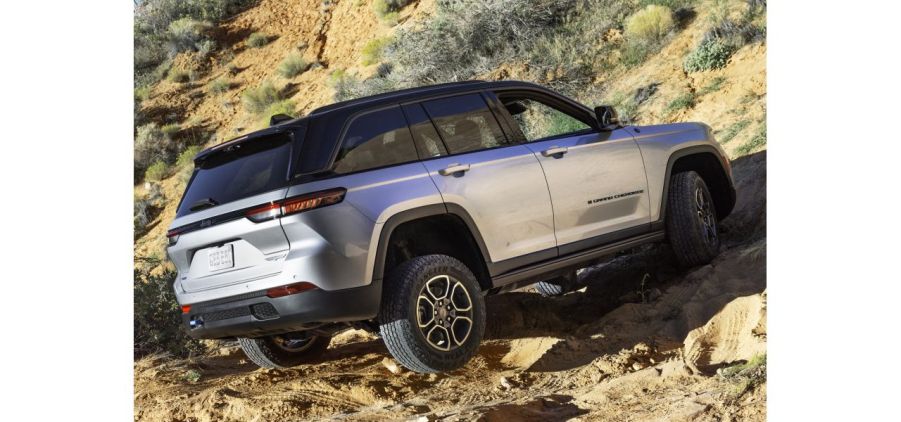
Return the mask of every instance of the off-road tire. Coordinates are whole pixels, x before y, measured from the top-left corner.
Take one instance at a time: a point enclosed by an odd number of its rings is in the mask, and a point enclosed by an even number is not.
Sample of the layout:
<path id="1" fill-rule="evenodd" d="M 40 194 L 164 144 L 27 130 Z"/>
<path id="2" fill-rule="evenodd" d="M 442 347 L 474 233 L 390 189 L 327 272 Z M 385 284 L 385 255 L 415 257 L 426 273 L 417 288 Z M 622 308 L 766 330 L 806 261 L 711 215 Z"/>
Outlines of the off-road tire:
<path id="1" fill-rule="evenodd" d="M 279 346 L 273 336 L 268 337 L 256 338 L 238 338 L 238 342 L 247 357 L 253 362 L 259 366 L 265 368 L 286 368 L 296 366 L 305 363 L 314 362 L 320 358 L 327 348 L 331 337 L 315 336 L 311 338 L 312 344 L 302 350 L 296 351 L 289 351 Z"/>
<path id="2" fill-rule="evenodd" d="M 544 297 L 551 297 L 560 296 L 576 289 L 578 286 L 575 270 L 570 275 L 557 277 L 556 278 L 539 282 L 534 285 L 537 292 Z"/>
<path id="3" fill-rule="evenodd" d="M 703 179 L 695 171 L 679 172 L 672 176 L 668 197 L 666 221 L 667 238 L 678 261 L 682 266 L 689 267 L 707 264 L 719 254 L 720 240 L 717 232 L 716 211 L 709 191 Z M 711 218 L 713 238 L 708 235 L 710 224 L 705 223 L 696 196 L 699 190 L 704 196 L 709 204 L 709 212 L 713 213 Z"/>
<path id="4" fill-rule="evenodd" d="M 384 285 L 379 317 L 381 335 L 391 355 L 403 366 L 413 371 L 421 373 L 434 373 L 454 370 L 466 364 L 476 352 L 484 333 L 486 320 L 484 299 L 478 282 L 470 269 L 457 259 L 444 255 L 427 255 L 414 258 L 400 265 L 389 274 Z M 443 275 L 447 275 L 460 282 L 468 294 L 471 304 L 471 328 L 466 338 L 455 348 L 448 351 L 439 350 L 429 344 L 424 333 L 420 330 L 417 316 L 420 311 L 418 298 L 425 284 L 430 280 Z"/>

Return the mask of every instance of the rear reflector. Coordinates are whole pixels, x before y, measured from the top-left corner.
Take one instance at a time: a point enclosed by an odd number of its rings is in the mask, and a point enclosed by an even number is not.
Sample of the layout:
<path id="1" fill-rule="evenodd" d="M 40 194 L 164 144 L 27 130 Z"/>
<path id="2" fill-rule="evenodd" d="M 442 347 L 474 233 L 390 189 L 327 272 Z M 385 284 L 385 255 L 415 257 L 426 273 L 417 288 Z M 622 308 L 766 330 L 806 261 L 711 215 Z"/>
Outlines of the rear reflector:
<path id="1" fill-rule="evenodd" d="M 277 287 L 267 290 L 267 297 L 272 298 L 276 298 L 295 294 L 310 290 L 317 289 L 316 285 L 306 282 L 302 282 L 284 286 Z"/>
<path id="2" fill-rule="evenodd" d="M 245 213 L 246 217 L 254 222 L 261 222 L 322 207 L 339 203 L 343 200 L 347 190 L 343 188 L 338 188 L 303 195 L 277 202 L 273 202 L 251 209 Z"/>
<path id="3" fill-rule="evenodd" d="M 191 306 L 192 305 L 182 305 L 181 308 L 183 314 L 186 314 L 190 312 Z"/>

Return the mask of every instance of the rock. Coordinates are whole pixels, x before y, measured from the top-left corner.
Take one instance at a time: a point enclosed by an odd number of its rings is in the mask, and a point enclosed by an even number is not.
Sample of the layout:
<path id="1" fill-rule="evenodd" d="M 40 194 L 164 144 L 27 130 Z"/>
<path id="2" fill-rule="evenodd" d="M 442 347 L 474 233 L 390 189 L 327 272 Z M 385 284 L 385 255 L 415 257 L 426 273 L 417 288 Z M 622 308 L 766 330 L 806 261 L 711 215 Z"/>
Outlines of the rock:
<path id="1" fill-rule="evenodd" d="M 632 366 L 632 369 L 636 371 L 643 369 L 645 367 L 639 362 L 634 362 Z"/>
<path id="2" fill-rule="evenodd" d="M 648 100 L 657 90 L 660 83 L 655 82 L 643 87 L 641 87 L 636 90 L 634 97 L 634 102 L 637 104 L 641 104 Z"/>
<path id="3" fill-rule="evenodd" d="M 382 361 L 383 366 L 385 366 L 388 371 L 394 374 L 399 374 L 401 371 L 401 369 L 393 359 L 385 357 Z"/>
<path id="4" fill-rule="evenodd" d="M 501 376 L 499 382 L 502 389 L 509 389 L 513 388 L 513 385 L 506 379 L 508 378 Z"/>

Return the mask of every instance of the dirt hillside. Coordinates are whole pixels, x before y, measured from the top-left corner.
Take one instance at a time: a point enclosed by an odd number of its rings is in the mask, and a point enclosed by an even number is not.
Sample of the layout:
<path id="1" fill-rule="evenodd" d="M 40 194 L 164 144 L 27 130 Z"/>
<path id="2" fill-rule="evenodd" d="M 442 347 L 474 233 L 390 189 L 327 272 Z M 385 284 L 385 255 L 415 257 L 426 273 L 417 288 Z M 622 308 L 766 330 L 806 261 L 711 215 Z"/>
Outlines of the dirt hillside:
<path id="1" fill-rule="evenodd" d="M 545 298 L 526 290 L 488 298 L 488 334 L 476 357 L 462 369 L 448 374 L 422 375 L 399 369 L 379 339 L 362 331 L 345 332 L 334 339 L 323 361 L 289 370 L 262 370 L 251 364 L 234 344 L 222 344 L 207 355 L 183 361 L 155 355 L 135 362 L 135 419 L 145 421 L 252 421 L 324 419 L 385 420 L 766 420 L 766 44 L 754 42 L 736 51 L 723 69 L 688 74 L 681 68 L 682 58 L 698 43 L 706 28 L 707 8 L 699 6 L 697 15 L 657 53 L 631 70 L 596 77 L 610 99 L 633 99 L 638 89 L 653 86 L 653 93 L 635 105 L 640 123 L 701 120 L 711 125 L 732 158 L 739 201 L 733 214 L 722 223 L 724 251 L 712 264 L 687 271 L 677 268 L 666 246 L 648 247 L 579 273 L 586 288 L 558 298 Z M 224 48 L 207 60 L 201 78 L 186 84 L 161 81 L 140 108 L 147 114 L 163 119 L 173 116 L 215 135 L 207 144 L 217 143 L 259 126 L 259 120 L 241 111 L 240 91 L 270 79 L 285 85 L 300 114 L 333 101 L 328 74 L 337 69 L 364 76 L 375 72 L 375 65 L 361 66 L 359 56 L 366 42 L 397 30 L 379 22 L 367 1 L 262 0 L 259 5 L 218 26 L 216 38 Z M 135 241 L 136 265 L 157 273 L 171 265 L 162 260 L 166 227 L 172 219 L 183 184 L 176 173 L 158 184 L 167 202 Z M 295 51 L 319 65 L 287 81 L 274 70 L 287 53 Z M 435 0 L 421 0 L 401 10 L 398 25 L 413 25 L 430 15 Z M 228 72 L 238 87 L 216 95 L 206 92 L 205 85 Z M 249 48 L 244 42 L 252 31 L 272 35 L 272 41 L 262 48 Z M 483 78 L 516 78 L 523 64 L 509 64 Z M 671 102 L 691 93 L 690 106 L 673 110 Z M 180 55 L 173 66 L 197 66 L 188 55 Z M 137 184 L 136 195 L 144 195 L 149 185 Z"/>

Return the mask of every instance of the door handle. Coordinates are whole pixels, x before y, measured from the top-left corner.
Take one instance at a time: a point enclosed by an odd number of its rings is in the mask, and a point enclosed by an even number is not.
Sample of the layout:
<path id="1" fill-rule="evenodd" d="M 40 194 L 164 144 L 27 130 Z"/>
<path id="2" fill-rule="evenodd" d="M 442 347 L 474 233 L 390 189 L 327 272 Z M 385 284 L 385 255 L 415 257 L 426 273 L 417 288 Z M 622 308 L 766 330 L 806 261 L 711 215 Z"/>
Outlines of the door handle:
<path id="1" fill-rule="evenodd" d="M 541 152 L 542 156 L 547 157 L 562 158 L 563 154 L 568 152 L 568 147 L 561 147 L 555 146 Z"/>
<path id="2" fill-rule="evenodd" d="M 462 176 L 462 174 L 470 169 L 470 164 L 459 164 L 455 163 L 450 165 L 447 167 L 438 171 L 439 174 L 443 176 L 448 176 L 452 175 L 457 176 Z"/>

